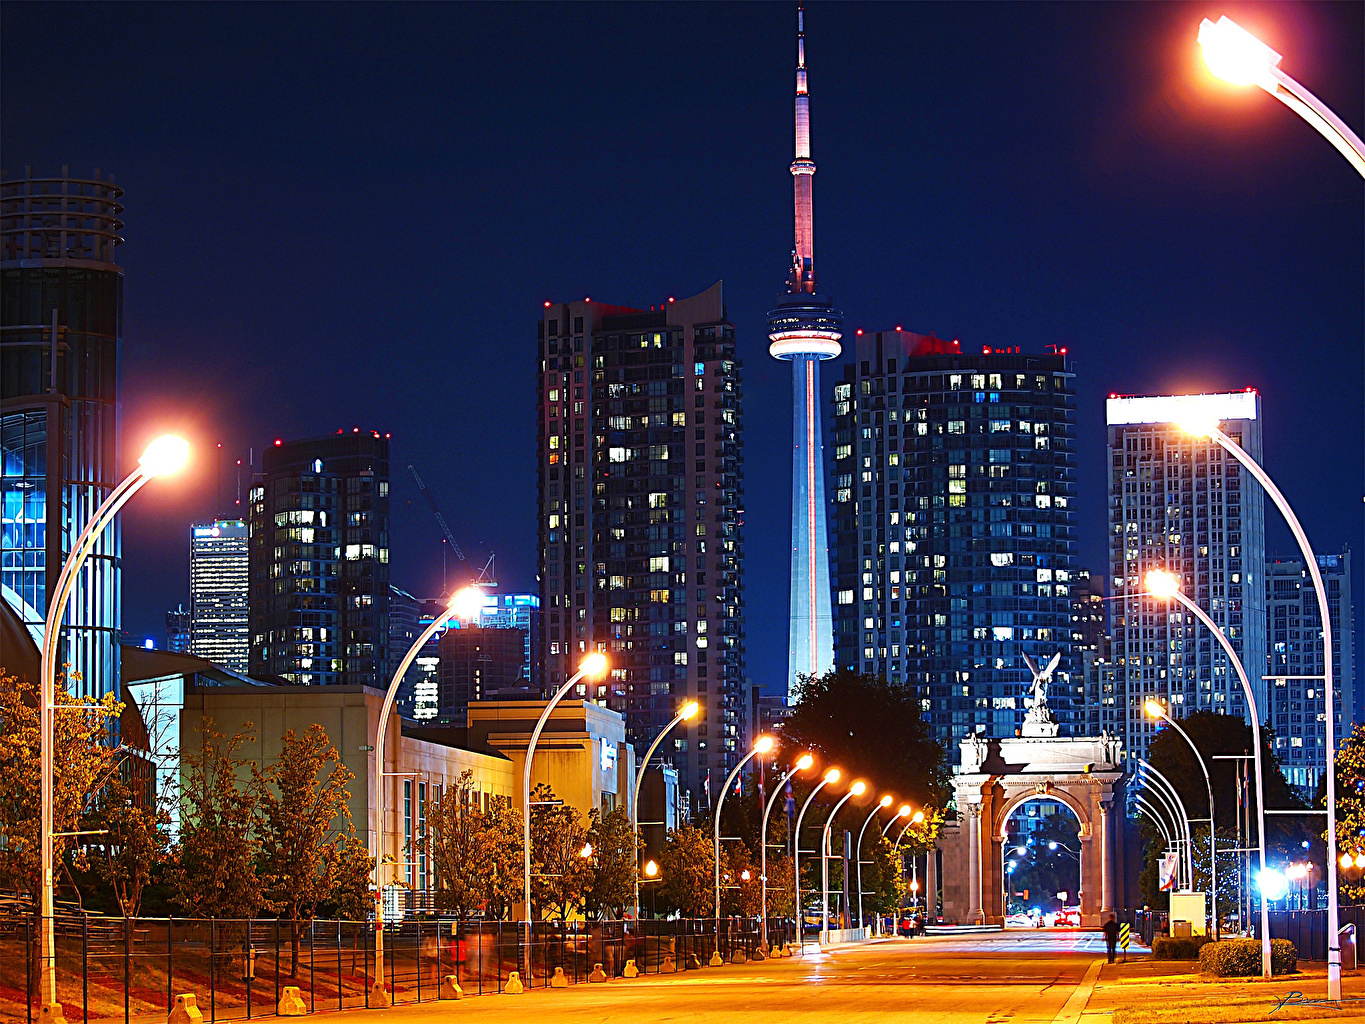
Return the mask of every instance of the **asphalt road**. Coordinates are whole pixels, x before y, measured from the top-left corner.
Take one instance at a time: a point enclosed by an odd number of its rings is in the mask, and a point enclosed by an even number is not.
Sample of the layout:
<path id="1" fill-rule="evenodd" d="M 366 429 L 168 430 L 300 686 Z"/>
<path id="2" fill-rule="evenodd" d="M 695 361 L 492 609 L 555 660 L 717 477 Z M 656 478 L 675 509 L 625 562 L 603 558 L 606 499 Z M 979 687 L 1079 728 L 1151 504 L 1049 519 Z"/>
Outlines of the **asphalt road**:
<path id="1" fill-rule="evenodd" d="M 511 995 L 472 997 L 459 1004 L 439 1002 L 355 1014 L 374 1024 L 426 1024 L 466 1015 L 491 1024 L 567 1022 L 755 1022 L 817 1021 L 821 1024 L 868 1024 L 911 1021 L 926 1024 L 1052 1024 L 1104 948 L 1096 933 L 1024 931 L 982 935 L 888 940 L 834 950 L 781 961 L 708 969 L 679 976 L 651 977 Z"/>

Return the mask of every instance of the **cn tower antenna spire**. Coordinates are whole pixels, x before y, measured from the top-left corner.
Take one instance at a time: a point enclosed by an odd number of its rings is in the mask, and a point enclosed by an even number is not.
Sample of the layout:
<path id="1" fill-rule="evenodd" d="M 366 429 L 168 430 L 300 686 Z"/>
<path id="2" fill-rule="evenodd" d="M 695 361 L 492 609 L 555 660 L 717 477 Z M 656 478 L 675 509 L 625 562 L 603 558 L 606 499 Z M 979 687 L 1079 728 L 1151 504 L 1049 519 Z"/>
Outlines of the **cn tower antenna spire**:
<path id="1" fill-rule="evenodd" d="M 795 243 L 789 287 L 789 293 L 805 292 L 812 293 L 816 291 L 813 255 L 813 176 L 817 167 L 811 159 L 809 99 L 805 58 L 804 9 L 798 6 L 797 59 L 795 109 L 795 158 L 791 166 L 794 183 L 794 205 Z"/>

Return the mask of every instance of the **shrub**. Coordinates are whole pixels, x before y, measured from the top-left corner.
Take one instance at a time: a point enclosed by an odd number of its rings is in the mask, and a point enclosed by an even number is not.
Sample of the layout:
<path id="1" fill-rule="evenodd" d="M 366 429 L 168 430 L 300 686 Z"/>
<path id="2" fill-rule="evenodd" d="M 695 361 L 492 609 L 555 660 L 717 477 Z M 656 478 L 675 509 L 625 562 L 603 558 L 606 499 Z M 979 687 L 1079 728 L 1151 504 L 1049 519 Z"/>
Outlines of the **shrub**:
<path id="1" fill-rule="evenodd" d="M 1157 936 L 1153 941 L 1152 955 L 1155 960 L 1199 960 L 1201 948 L 1210 942 L 1208 936 L 1184 937 Z"/>
<path id="2" fill-rule="evenodd" d="M 1252 977 L 1259 975 L 1261 970 L 1261 945 L 1258 939 L 1229 939 L 1205 944 L 1199 952 L 1200 972 L 1219 976 Z M 1271 942 L 1271 965 L 1273 974 L 1284 974 L 1296 971 L 1297 963 L 1297 949 L 1290 940 L 1276 939 Z"/>

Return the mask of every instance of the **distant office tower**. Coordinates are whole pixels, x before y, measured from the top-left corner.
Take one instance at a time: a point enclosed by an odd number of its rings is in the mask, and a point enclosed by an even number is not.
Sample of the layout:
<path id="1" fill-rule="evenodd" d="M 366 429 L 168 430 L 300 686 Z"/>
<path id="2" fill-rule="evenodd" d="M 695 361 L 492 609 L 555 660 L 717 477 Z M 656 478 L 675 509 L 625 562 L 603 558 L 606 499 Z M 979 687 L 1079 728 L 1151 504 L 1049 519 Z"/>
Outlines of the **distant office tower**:
<path id="1" fill-rule="evenodd" d="M 250 494 L 250 596 L 251 674 L 277 676 L 298 684 L 387 686 L 389 665 L 389 447 L 387 435 L 357 432 L 276 444 L 264 451 L 262 472 L 256 475 Z"/>
<path id="2" fill-rule="evenodd" d="M 1144 575 L 1151 569 L 1166 569 L 1181 578 L 1183 590 L 1223 628 L 1245 666 L 1260 707 L 1266 706 L 1260 666 L 1266 665 L 1263 494 L 1258 484 L 1212 440 L 1192 437 L 1170 421 L 1175 407 L 1170 396 L 1116 397 L 1108 398 L 1109 519 L 1112 651 L 1116 703 L 1102 708 L 1101 726 L 1121 736 L 1130 757 L 1144 757 L 1157 726 L 1143 710 L 1146 697 L 1165 700 L 1175 718 L 1200 710 L 1246 716 L 1242 686 L 1217 641 L 1191 614 L 1145 595 Z M 1207 409 L 1222 421 L 1222 429 L 1259 461 L 1261 454 L 1260 400 L 1255 390 L 1200 396 Z"/>
<path id="3" fill-rule="evenodd" d="M 786 294 L 768 315 L 771 357 L 792 362 L 794 407 L 793 486 L 789 646 L 787 693 L 792 700 L 800 676 L 824 674 L 831 667 L 834 651 L 832 625 L 823 436 L 820 411 L 819 362 L 839 356 L 842 317 L 826 297 L 817 293 L 813 256 L 813 178 L 816 167 L 811 157 L 809 107 L 805 61 L 803 11 L 798 7 L 798 42 L 795 108 L 795 158 L 790 168 L 793 177 L 795 238 Z"/>
<path id="4" fill-rule="evenodd" d="M 438 644 L 441 633 L 437 631 L 421 649 L 405 673 L 395 699 L 395 711 L 402 717 L 418 721 L 430 721 L 437 716 L 438 690 L 437 672 L 439 664 Z M 390 663 L 385 680 L 386 686 L 419 635 L 443 610 L 444 602 L 418 599 L 406 591 L 391 585 L 389 631 Z"/>
<path id="5" fill-rule="evenodd" d="M 487 594 L 479 619 L 479 625 L 488 628 L 513 628 L 522 630 L 525 635 L 522 674 L 531 690 L 538 694 L 543 692 L 543 674 L 540 669 L 539 659 L 535 654 L 540 651 L 542 621 L 539 596 L 531 594 Z"/>
<path id="6" fill-rule="evenodd" d="M 1011 738 L 1022 725 L 1031 673 L 1022 656 L 1028 654 L 1041 664 L 1062 653 L 1049 690 L 1049 706 L 1066 733 L 1077 725 L 1081 663 L 1073 654 L 1071 586 L 1077 570 L 1075 528 L 1075 390 L 1065 354 L 1025 355 L 1016 348 L 963 353 L 957 343 L 897 330 L 858 334 L 854 359 L 835 388 L 836 653 L 838 666 L 881 675 L 910 689 L 921 701 L 934 735 L 956 760 L 960 739 L 972 732 Z"/>
<path id="7" fill-rule="evenodd" d="M 539 537 L 545 688 L 557 690 L 589 650 L 604 649 L 611 661 L 611 676 L 582 693 L 625 714 L 629 739 L 640 755 L 685 699 L 697 699 L 705 710 L 688 731 L 679 730 L 660 753 L 679 770 L 679 784 L 698 793 L 709 769 L 721 776 L 747 738 L 740 732 L 743 702 L 741 370 L 719 283 L 699 295 L 640 310 L 587 301 L 546 305 L 539 325 Z"/>
<path id="8" fill-rule="evenodd" d="M 123 270 L 115 261 L 115 248 L 122 243 L 122 190 L 95 171 L 92 180 L 71 177 L 64 166 L 59 177 L 36 177 L 27 169 L 23 178 L 0 180 L 0 590 L 26 624 L 43 629 L 49 594 L 79 532 L 133 463 L 120 459 L 118 374 L 123 316 Z M 59 660 L 81 679 L 72 690 L 93 697 L 114 691 L 118 680 L 120 608 L 120 531 L 117 522 L 100 536 L 82 573 L 76 578 L 62 635 L 64 649 Z M 132 438 L 133 457 L 149 438 Z"/>
<path id="9" fill-rule="evenodd" d="M 1269 653 L 1268 684 L 1268 704 L 1262 715 L 1275 729 L 1275 748 L 1289 782 L 1312 799 L 1325 770 L 1323 660 L 1321 621 L 1315 589 L 1302 561 L 1272 561 L 1267 564 L 1267 638 Z M 1356 703 L 1353 638 L 1353 607 L 1350 552 L 1316 556 L 1327 593 L 1333 642 L 1334 734 L 1339 742 L 1350 731 Z"/>
<path id="10" fill-rule="evenodd" d="M 193 525 L 191 529 L 190 585 L 192 618 L 190 652 L 236 672 L 245 673 L 249 670 L 249 592 L 248 526 L 243 520 L 217 520 Z"/>
<path id="11" fill-rule="evenodd" d="M 166 611 L 166 650 L 175 653 L 190 653 L 192 628 L 192 612 L 179 605 L 176 610 Z"/>
<path id="12" fill-rule="evenodd" d="M 1081 684 L 1086 695 L 1076 719 L 1076 728 L 1082 735 L 1099 735 L 1103 728 L 1101 709 L 1106 706 L 1112 709 L 1115 704 L 1113 673 L 1102 575 L 1093 575 L 1089 569 L 1081 568 L 1074 574 L 1071 585 L 1073 654 L 1078 660 Z"/>
<path id="13" fill-rule="evenodd" d="M 436 721 L 442 724 L 465 725 L 467 707 L 472 702 L 504 696 L 506 691 L 516 689 L 524 680 L 522 672 L 525 638 L 524 630 L 512 628 L 464 626 L 445 630 L 439 644 L 438 691 Z"/>

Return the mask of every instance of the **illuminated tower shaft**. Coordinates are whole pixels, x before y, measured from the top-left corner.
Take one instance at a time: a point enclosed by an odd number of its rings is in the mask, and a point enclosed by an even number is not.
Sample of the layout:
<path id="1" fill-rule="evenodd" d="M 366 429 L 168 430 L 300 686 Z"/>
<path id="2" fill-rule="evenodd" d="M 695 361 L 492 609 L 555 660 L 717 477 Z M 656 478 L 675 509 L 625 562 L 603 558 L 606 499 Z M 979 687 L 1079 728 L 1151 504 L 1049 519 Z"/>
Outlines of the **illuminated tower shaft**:
<path id="1" fill-rule="evenodd" d="M 795 243 L 787 293 L 769 315 L 770 355 L 793 362 L 794 432 L 792 547 L 788 687 L 790 698 L 799 676 L 824 673 L 833 666 L 833 642 L 820 403 L 819 362 L 840 355 L 841 316 L 823 295 L 816 294 L 813 246 L 813 177 L 816 168 L 810 153 L 809 102 L 804 54 L 803 12 L 798 9 L 798 58 L 795 106 L 795 158 L 793 163 Z"/>

